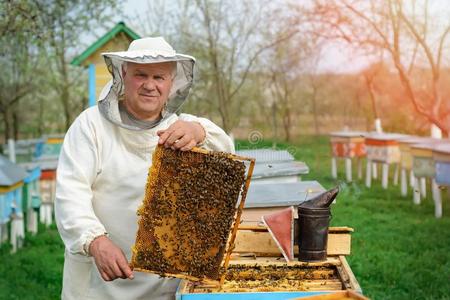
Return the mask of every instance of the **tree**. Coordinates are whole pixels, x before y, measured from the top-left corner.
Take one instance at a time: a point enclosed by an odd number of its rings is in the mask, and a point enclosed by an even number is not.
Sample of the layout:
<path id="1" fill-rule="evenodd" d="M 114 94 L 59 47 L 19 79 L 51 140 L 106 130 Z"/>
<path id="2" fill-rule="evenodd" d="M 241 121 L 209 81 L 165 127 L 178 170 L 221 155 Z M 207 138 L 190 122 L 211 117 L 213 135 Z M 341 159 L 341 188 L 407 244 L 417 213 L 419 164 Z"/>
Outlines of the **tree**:
<path id="1" fill-rule="evenodd" d="M 0 64 L 2 71 L 0 74 L 0 112 L 3 118 L 4 126 L 4 139 L 17 138 L 18 133 L 17 110 L 19 102 L 35 89 L 35 80 L 37 73 L 37 58 L 39 55 L 38 42 L 43 29 L 37 19 L 38 15 L 33 4 L 26 1 L 6 1 L 0 3 L 0 10 L 1 14 L 0 23 L 0 50 L 2 54 L 0 57 Z"/>
<path id="2" fill-rule="evenodd" d="M 339 0 L 326 1 L 316 0 L 313 12 L 317 31 L 321 36 L 331 39 L 339 39 L 357 47 L 362 47 L 372 53 L 381 50 L 389 57 L 397 73 L 406 95 L 417 113 L 427 118 L 430 123 L 435 125 L 448 135 L 450 131 L 450 106 L 448 101 L 444 101 L 441 94 L 443 83 L 441 79 L 441 74 L 443 67 L 443 54 L 447 47 L 450 25 L 447 18 L 446 25 L 440 28 L 435 23 L 432 27 L 432 19 L 438 19 L 437 15 L 431 15 L 430 5 L 427 1 L 419 3 L 415 1 L 387 0 L 379 1 L 361 1 Z"/>
<path id="3" fill-rule="evenodd" d="M 240 93 L 247 82 L 250 74 L 254 68 L 258 59 L 264 52 L 290 38 L 298 31 L 295 27 L 283 32 L 270 32 L 277 26 L 267 26 L 267 24 L 275 24 L 274 19 L 280 12 L 275 5 L 268 1 L 239 1 L 181 0 L 170 9 L 158 2 L 149 4 L 149 14 L 154 15 L 158 12 L 167 10 L 171 12 L 166 19 L 155 18 L 145 26 L 152 34 L 162 32 L 155 24 L 167 24 L 164 30 L 178 50 L 192 54 L 198 59 L 196 92 L 191 98 L 189 106 L 208 112 L 213 119 L 217 116 L 220 120 L 225 131 L 230 132 L 239 122 L 243 110 L 243 104 L 249 101 Z"/>
<path id="4" fill-rule="evenodd" d="M 61 0 L 50 1 L 46 0 L 33 0 L 40 11 L 40 17 L 42 21 L 47 27 L 45 38 L 45 45 L 50 73 L 49 79 L 51 84 L 57 93 L 57 100 L 61 102 L 66 130 L 68 129 L 75 115 L 79 113 L 86 101 L 85 97 L 77 95 L 72 88 L 82 85 L 85 79 L 81 77 L 80 69 L 70 67 L 70 62 L 73 55 L 72 51 L 78 47 L 80 43 L 80 37 L 86 32 L 96 29 L 110 26 L 109 20 L 117 6 L 115 0 L 85 0 L 77 1 L 73 0 L 69 1 Z"/>

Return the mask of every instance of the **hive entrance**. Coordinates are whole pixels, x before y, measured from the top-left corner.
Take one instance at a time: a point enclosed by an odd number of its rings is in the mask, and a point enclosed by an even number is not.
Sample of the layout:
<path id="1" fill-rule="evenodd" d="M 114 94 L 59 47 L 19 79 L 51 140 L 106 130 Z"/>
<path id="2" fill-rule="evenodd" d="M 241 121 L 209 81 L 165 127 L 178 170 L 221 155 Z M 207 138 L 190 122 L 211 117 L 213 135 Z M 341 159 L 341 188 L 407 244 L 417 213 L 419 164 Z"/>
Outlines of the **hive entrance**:
<path id="1" fill-rule="evenodd" d="M 153 163 L 148 177 L 144 201 L 138 211 L 139 219 L 139 225 L 131 263 L 135 270 L 152 272 L 164 276 L 171 276 L 190 279 L 206 279 L 218 280 L 221 274 L 220 270 L 229 237 L 230 230 L 234 220 L 241 215 L 235 211 L 242 210 L 243 203 L 251 174 L 246 175 L 246 167 L 244 163 L 239 157 L 228 154 L 207 152 L 201 149 L 185 152 L 171 150 L 158 146 L 153 157 Z M 242 205 L 237 206 L 239 198 Z"/>

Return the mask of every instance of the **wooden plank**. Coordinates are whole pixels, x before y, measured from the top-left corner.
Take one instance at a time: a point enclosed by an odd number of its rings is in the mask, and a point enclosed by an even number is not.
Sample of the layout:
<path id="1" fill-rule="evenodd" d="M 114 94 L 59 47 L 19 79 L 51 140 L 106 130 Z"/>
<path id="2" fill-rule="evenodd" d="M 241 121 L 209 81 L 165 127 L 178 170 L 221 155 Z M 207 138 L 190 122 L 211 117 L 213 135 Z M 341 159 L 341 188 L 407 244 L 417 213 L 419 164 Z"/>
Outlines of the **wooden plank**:
<path id="1" fill-rule="evenodd" d="M 411 148 L 411 152 L 414 157 L 431 157 L 433 156 L 433 152 L 432 149 L 416 148 L 413 145 Z"/>
<path id="2" fill-rule="evenodd" d="M 201 283 L 195 283 L 183 281 L 178 290 L 177 295 L 179 296 L 196 293 L 201 294 L 210 293 L 212 299 L 217 295 L 221 295 L 225 296 L 229 293 L 237 293 L 246 292 L 251 294 L 256 293 L 302 292 L 321 291 L 341 291 L 347 289 L 355 289 L 360 292 L 361 290 L 344 256 L 330 257 L 324 262 L 308 263 L 295 261 L 293 262 L 285 262 L 276 257 L 265 258 L 259 257 L 253 260 L 241 261 L 230 261 L 230 269 L 234 264 L 243 266 L 247 265 L 250 270 L 252 266 L 256 266 L 259 271 L 266 266 L 276 266 L 275 271 L 280 266 L 298 266 L 299 270 L 291 269 L 287 269 L 286 274 L 286 278 L 278 279 L 271 285 L 269 281 L 262 283 L 260 276 L 265 276 L 264 273 L 257 273 L 255 278 L 252 272 L 242 274 L 244 281 L 239 280 L 226 280 L 221 288 L 213 285 Z M 342 298 L 328 298 L 331 299 L 345 299 L 344 296 L 351 299 L 367 299 L 360 295 L 353 293 L 341 293 Z M 302 272 L 304 267 L 308 275 L 308 280 L 299 275 L 300 280 L 291 277 L 298 272 Z M 247 281 L 246 276 L 250 276 Z"/>
<path id="3" fill-rule="evenodd" d="M 262 282 L 246 283 L 246 287 L 239 287 L 237 283 L 231 282 L 226 282 L 224 286 L 220 289 L 216 287 L 209 287 L 201 285 L 197 286 L 193 286 L 184 293 L 223 293 L 266 292 L 275 292 L 302 291 L 338 291 L 342 290 L 342 285 L 339 279 L 330 279 L 328 280 L 303 280 L 297 283 L 300 285 L 290 287 L 274 288 L 275 287 L 261 285 Z"/>
<path id="4" fill-rule="evenodd" d="M 239 230 L 236 236 L 234 253 L 253 253 L 258 256 L 282 256 L 281 252 L 273 239 L 267 230 L 262 229 L 259 225 L 257 231 L 249 230 Z M 327 251 L 328 255 L 349 255 L 351 251 L 351 236 L 348 228 L 340 228 L 335 230 L 330 230 L 328 237 Z M 298 247 L 294 246 L 294 254 L 298 254 Z"/>
<path id="5" fill-rule="evenodd" d="M 292 266 L 315 267 L 324 267 L 340 265 L 341 261 L 338 256 L 329 256 L 326 260 L 318 262 L 309 262 L 295 261 L 287 262 L 283 259 L 279 257 L 256 257 L 256 259 L 234 260 L 230 261 L 230 265 L 259 265 L 264 266 L 269 265 L 286 266 Z"/>
<path id="6" fill-rule="evenodd" d="M 182 273 L 163 273 L 155 271 L 143 269 L 141 268 L 133 268 L 133 272 L 134 271 L 153 274 L 162 276 L 167 277 L 169 277 L 183 279 L 191 281 L 200 281 L 210 285 L 217 286 L 221 285 L 219 281 L 218 281 L 206 278 L 200 278 Z"/>
<path id="7" fill-rule="evenodd" d="M 439 152 L 435 152 L 434 150 L 433 155 L 433 157 L 435 161 L 446 162 L 450 162 L 450 154 Z"/>
<path id="8" fill-rule="evenodd" d="M 339 259 L 341 263 L 337 268 L 339 273 L 340 273 L 341 279 L 344 279 L 348 282 L 349 288 L 359 293 L 362 293 L 362 290 L 358 282 L 349 265 L 345 257 L 346 256 L 339 256 Z"/>
<path id="9" fill-rule="evenodd" d="M 261 216 L 271 214 L 275 212 L 283 209 L 287 207 L 288 206 L 283 206 L 285 207 L 264 207 L 248 208 L 244 208 L 241 219 L 242 220 L 240 226 L 245 225 L 251 226 L 255 226 L 262 225 Z M 294 217 L 297 218 L 297 211 L 298 210 L 294 209 Z"/>
<path id="10" fill-rule="evenodd" d="M 245 230 L 258 231 L 267 232 L 267 227 L 262 225 L 256 225 L 258 226 L 245 224 L 244 225 L 240 224 L 238 230 Z M 350 227 L 345 226 L 342 226 L 338 227 L 329 227 L 329 233 L 350 233 L 354 232 L 354 229 Z"/>
<path id="11" fill-rule="evenodd" d="M 342 300 L 349 299 L 366 300 L 370 300 L 360 294 L 350 290 L 345 290 L 347 291 L 332 292 L 334 293 L 328 294 L 318 295 L 305 297 L 290 299 L 293 300 Z"/>

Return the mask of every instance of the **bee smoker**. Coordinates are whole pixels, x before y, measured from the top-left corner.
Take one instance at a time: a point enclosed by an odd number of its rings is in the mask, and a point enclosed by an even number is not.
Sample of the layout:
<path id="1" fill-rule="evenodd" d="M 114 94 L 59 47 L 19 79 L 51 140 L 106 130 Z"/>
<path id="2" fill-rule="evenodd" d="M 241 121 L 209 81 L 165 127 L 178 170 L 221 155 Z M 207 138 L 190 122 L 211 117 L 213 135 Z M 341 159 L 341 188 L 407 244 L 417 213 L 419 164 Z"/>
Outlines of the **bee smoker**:
<path id="1" fill-rule="evenodd" d="M 328 231 L 331 215 L 330 205 L 336 197 L 339 191 L 339 187 L 336 187 L 324 193 L 319 195 L 312 199 L 302 203 L 298 207 L 298 221 L 295 225 L 297 230 L 295 235 L 297 239 L 299 250 L 298 259 L 301 261 L 319 261 L 326 260 L 327 256 L 327 249 Z"/>
<path id="2" fill-rule="evenodd" d="M 331 214 L 330 205 L 336 197 L 339 191 L 338 186 L 319 195 L 312 199 L 302 203 L 297 207 L 298 213 L 298 219 L 294 219 L 294 207 L 290 207 L 267 215 L 262 216 L 262 221 L 268 229 L 269 233 L 275 241 L 282 254 L 287 261 L 294 261 L 294 246 L 298 244 L 299 252 L 298 259 L 301 261 L 319 261 L 327 259 L 327 250 L 328 230 Z"/>

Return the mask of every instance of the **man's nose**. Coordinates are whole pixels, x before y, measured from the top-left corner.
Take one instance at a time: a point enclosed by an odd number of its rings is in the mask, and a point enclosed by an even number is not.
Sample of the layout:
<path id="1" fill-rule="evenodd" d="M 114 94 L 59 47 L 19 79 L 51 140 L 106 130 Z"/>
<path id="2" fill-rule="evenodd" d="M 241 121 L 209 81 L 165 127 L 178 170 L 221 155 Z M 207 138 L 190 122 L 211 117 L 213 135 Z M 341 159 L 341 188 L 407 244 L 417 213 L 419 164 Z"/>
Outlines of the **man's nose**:
<path id="1" fill-rule="evenodd" d="M 145 89 L 150 90 L 154 90 L 156 85 L 155 86 L 155 81 L 153 79 L 149 78 L 148 79 L 144 81 L 143 86 Z"/>

